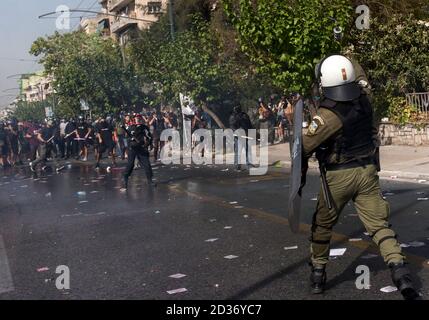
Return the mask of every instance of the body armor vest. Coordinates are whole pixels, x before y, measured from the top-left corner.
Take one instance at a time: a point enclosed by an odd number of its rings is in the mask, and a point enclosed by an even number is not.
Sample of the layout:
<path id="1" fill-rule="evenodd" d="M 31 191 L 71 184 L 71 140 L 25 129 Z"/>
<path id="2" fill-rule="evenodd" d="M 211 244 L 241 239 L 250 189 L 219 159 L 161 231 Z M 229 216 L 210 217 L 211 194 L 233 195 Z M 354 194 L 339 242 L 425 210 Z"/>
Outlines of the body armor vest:
<path id="1" fill-rule="evenodd" d="M 337 102 L 327 99 L 321 102 L 320 107 L 325 108 L 335 113 L 341 121 L 343 126 L 340 132 L 329 139 L 324 145 L 325 152 L 328 152 L 322 157 L 331 160 L 328 162 L 341 163 L 345 163 L 356 160 L 367 158 L 373 155 L 376 147 L 373 138 L 373 113 L 371 105 L 366 95 L 362 94 L 358 99 L 350 102 Z"/>

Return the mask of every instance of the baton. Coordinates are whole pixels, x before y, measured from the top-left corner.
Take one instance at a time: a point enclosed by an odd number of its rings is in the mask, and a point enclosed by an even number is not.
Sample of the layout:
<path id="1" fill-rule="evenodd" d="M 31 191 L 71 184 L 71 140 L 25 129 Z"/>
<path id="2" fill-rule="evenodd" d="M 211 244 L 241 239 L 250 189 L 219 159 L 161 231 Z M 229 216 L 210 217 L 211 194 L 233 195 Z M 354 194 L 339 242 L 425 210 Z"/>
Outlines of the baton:
<path id="1" fill-rule="evenodd" d="M 73 132 L 71 133 L 70 133 L 64 136 L 64 139 L 66 139 L 73 134 L 75 133 Z"/>

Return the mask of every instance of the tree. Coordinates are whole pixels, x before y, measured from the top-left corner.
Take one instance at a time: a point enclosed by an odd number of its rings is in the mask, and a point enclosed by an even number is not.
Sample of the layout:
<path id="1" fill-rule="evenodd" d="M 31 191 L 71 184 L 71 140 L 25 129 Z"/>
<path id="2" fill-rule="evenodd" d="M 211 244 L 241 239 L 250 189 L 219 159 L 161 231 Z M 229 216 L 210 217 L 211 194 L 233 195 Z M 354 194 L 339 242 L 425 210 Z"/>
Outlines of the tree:
<path id="1" fill-rule="evenodd" d="M 412 15 L 397 14 L 391 16 L 387 22 L 381 21 L 384 19 L 374 18 L 371 22 L 371 29 L 364 32 L 354 32 L 352 52 L 358 59 L 367 73 L 374 92 L 374 98 L 375 107 L 381 117 L 387 115 L 389 108 L 395 108 L 397 101 L 394 97 L 402 96 L 410 92 L 424 92 L 429 90 L 429 27 L 421 23 Z"/>
<path id="2" fill-rule="evenodd" d="M 42 122 L 45 118 L 45 107 L 48 105 L 44 102 L 34 102 L 18 101 L 16 108 L 11 116 L 21 121 L 35 121 Z"/>
<path id="3" fill-rule="evenodd" d="M 341 47 L 333 38 L 333 29 L 336 25 L 341 26 L 347 33 L 353 11 L 349 0 L 288 0 L 282 1 L 260 0 L 241 0 L 237 2 L 230 0 L 223 0 L 224 8 L 238 32 L 242 51 L 249 56 L 251 61 L 255 63 L 259 72 L 270 76 L 276 86 L 280 87 L 287 92 L 294 91 L 304 93 L 308 91 L 314 78 L 314 67 L 321 58 L 329 54 L 340 51 Z M 337 22 L 333 22 L 331 18 L 335 18 Z"/>
<path id="4" fill-rule="evenodd" d="M 60 114 L 75 115 L 80 114 L 80 99 L 84 99 L 90 106 L 94 113 L 116 112 L 123 106 L 128 106 L 137 103 L 141 100 L 139 85 L 135 79 L 135 74 L 131 65 L 124 66 L 120 47 L 111 39 L 104 39 L 97 34 L 89 35 L 83 32 L 74 32 L 63 34 L 56 33 L 46 38 L 39 38 L 32 45 L 30 53 L 36 56 L 41 56 L 41 62 L 44 66 L 46 73 L 53 75 L 55 92 L 59 102 L 57 110 Z"/>

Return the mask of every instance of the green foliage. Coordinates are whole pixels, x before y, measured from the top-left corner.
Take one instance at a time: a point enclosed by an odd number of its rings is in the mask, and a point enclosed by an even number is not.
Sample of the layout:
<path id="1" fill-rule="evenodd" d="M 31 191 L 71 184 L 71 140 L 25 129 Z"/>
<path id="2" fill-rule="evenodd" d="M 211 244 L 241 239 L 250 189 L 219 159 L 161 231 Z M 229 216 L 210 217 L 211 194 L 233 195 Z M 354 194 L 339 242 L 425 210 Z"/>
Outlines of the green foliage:
<path id="1" fill-rule="evenodd" d="M 80 113 L 80 99 L 87 101 L 94 113 L 114 112 L 122 106 L 127 106 L 138 102 L 140 98 L 138 84 L 135 80 L 133 70 L 131 66 L 124 67 L 120 47 L 112 39 L 104 39 L 98 35 L 88 35 L 82 31 L 64 34 L 57 33 L 46 38 L 39 38 L 33 44 L 29 52 L 36 56 L 40 56 L 46 72 L 53 75 L 57 100 L 59 101 L 57 111 L 62 115 L 76 115 Z"/>
<path id="2" fill-rule="evenodd" d="M 17 105 L 15 110 L 12 115 L 12 116 L 20 121 L 36 121 L 40 122 L 44 120 L 45 118 L 45 108 L 48 104 L 45 102 L 37 102 L 29 103 L 24 101 L 20 101 Z"/>
<path id="3" fill-rule="evenodd" d="M 255 92 L 248 92 L 249 88 L 254 88 L 261 84 L 261 79 L 255 79 L 249 67 L 244 64 L 247 60 L 239 61 L 234 50 L 230 45 L 231 38 L 223 37 L 227 31 L 222 34 L 214 31 L 215 25 L 207 21 L 197 14 L 193 16 L 191 28 L 177 33 L 175 41 L 171 41 L 168 35 L 168 25 L 167 21 L 162 21 L 153 28 L 141 32 L 137 41 L 132 44 L 129 52 L 141 77 L 144 81 L 150 97 L 154 98 L 154 104 L 174 104 L 178 102 L 178 94 L 182 93 L 190 95 L 198 104 L 215 106 L 224 105 L 226 100 L 237 101 L 249 94 L 255 98 Z M 227 46 L 231 50 L 227 52 L 223 49 Z M 160 99 L 156 100 L 157 95 Z"/>
<path id="4" fill-rule="evenodd" d="M 429 91 L 429 27 L 419 24 L 417 19 L 412 15 L 392 15 L 387 22 L 382 22 L 382 19 L 374 18 L 371 22 L 371 29 L 365 32 L 357 31 L 352 34 L 354 45 L 351 52 L 360 62 L 367 74 L 373 90 L 374 106 L 380 116 L 389 114 L 394 117 L 397 121 L 402 122 L 409 118 L 408 109 L 398 110 L 396 105 L 402 105 L 396 97 L 404 97 L 405 93 Z"/>
<path id="5" fill-rule="evenodd" d="M 314 78 L 314 67 L 321 58 L 331 53 L 340 51 L 340 45 L 333 38 L 333 29 L 335 25 L 328 17 L 333 17 L 337 20 L 337 24 L 347 31 L 353 11 L 348 0 L 332 0 L 328 1 L 312 0 L 275 1 L 269 0 L 240 0 L 237 5 L 233 0 L 223 0 L 224 8 L 238 32 L 241 48 L 257 66 L 260 73 L 269 74 L 275 85 L 282 88 L 287 92 L 295 91 L 303 93 L 308 91 Z"/>
<path id="6" fill-rule="evenodd" d="M 405 97 L 394 97 L 388 99 L 388 113 L 389 121 L 399 124 L 403 125 L 407 123 L 417 122 L 419 117 L 419 113 L 416 107 L 411 105 L 407 105 Z"/>

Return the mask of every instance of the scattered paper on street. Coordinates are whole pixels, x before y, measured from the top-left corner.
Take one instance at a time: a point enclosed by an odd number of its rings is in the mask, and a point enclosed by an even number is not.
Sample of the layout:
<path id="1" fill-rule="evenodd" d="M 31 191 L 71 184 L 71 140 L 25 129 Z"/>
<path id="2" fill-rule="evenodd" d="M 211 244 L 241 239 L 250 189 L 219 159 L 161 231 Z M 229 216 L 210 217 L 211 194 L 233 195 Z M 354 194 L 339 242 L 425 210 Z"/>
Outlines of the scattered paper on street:
<path id="1" fill-rule="evenodd" d="M 389 286 L 385 287 L 384 287 L 380 289 L 380 291 L 385 293 L 389 293 L 393 292 L 398 291 L 397 287 Z"/>
<path id="2" fill-rule="evenodd" d="M 423 242 L 417 241 L 411 241 L 413 242 L 409 242 L 408 245 L 411 247 L 421 247 L 427 245 Z"/>
<path id="3" fill-rule="evenodd" d="M 40 268 L 39 269 L 38 267 L 37 272 L 42 272 L 49 271 L 49 268 L 47 267 L 42 267 Z"/>
<path id="4" fill-rule="evenodd" d="M 168 276 L 171 278 L 178 279 L 180 279 L 187 276 L 185 274 L 177 273 L 179 274 L 175 274 Z"/>
<path id="5" fill-rule="evenodd" d="M 229 259 L 229 260 L 238 258 L 238 256 L 233 255 L 229 255 L 224 257 L 225 259 Z"/>
<path id="6" fill-rule="evenodd" d="M 298 249 L 298 247 L 296 244 L 295 246 L 285 247 L 284 246 L 284 250 L 293 250 Z"/>
<path id="7" fill-rule="evenodd" d="M 345 248 L 338 248 L 336 249 L 330 249 L 330 254 L 328 254 L 332 257 L 345 255 L 343 254 L 345 253 L 347 249 Z"/>
<path id="8" fill-rule="evenodd" d="M 174 294 L 186 292 L 189 291 L 185 288 L 178 288 L 180 289 L 176 289 L 167 291 L 167 293 L 171 295 Z"/>

